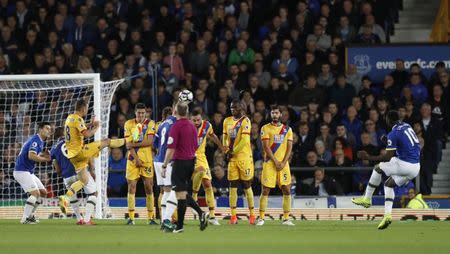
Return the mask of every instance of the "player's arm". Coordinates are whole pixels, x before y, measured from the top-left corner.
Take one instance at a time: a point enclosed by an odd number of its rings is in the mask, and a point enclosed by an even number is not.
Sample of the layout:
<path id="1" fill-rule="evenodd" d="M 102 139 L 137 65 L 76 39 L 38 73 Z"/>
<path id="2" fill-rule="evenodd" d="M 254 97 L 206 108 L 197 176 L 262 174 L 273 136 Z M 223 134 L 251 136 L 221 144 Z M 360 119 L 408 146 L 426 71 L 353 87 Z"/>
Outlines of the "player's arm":
<path id="1" fill-rule="evenodd" d="M 265 155 L 267 159 L 271 160 L 275 163 L 277 163 L 278 162 L 269 146 L 269 139 L 267 138 L 263 139 L 262 138 L 262 142 Z"/>
<path id="2" fill-rule="evenodd" d="M 96 132 L 99 128 L 100 127 L 99 123 L 100 122 L 95 120 L 95 118 L 94 116 L 91 122 L 87 128 L 83 120 L 81 118 L 80 122 L 81 122 L 77 127 L 78 131 L 86 138 L 89 138 L 95 135 Z"/>
<path id="3" fill-rule="evenodd" d="M 288 140 L 287 143 L 287 147 L 286 152 L 285 154 L 282 162 L 283 166 L 287 163 L 291 155 L 293 145 L 293 141 L 292 140 Z"/>
<path id="4" fill-rule="evenodd" d="M 40 163 L 45 162 L 50 162 L 51 160 L 51 158 L 49 154 L 48 153 L 46 154 L 39 155 L 33 150 L 29 150 L 28 154 L 28 158 L 33 161 Z"/>
<path id="5" fill-rule="evenodd" d="M 56 159 L 54 159 L 52 165 L 53 163 L 53 166 L 55 170 L 55 171 L 59 177 L 61 174 L 61 169 L 59 165 L 59 164 Z"/>
<path id="6" fill-rule="evenodd" d="M 127 147 L 133 148 L 137 148 L 148 147 L 152 146 L 153 144 L 154 135 L 153 134 L 149 134 L 142 142 L 136 142 L 138 143 L 131 142 L 127 142 Z"/>
<path id="7" fill-rule="evenodd" d="M 208 134 L 208 138 L 210 138 L 213 142 L 215 144 L 220 148 L 223 153 L 227 153 L 226 152 L 228 148 L 224 145 L 222 143 L 215 133 L 211 131 L 212 132 Z"/>

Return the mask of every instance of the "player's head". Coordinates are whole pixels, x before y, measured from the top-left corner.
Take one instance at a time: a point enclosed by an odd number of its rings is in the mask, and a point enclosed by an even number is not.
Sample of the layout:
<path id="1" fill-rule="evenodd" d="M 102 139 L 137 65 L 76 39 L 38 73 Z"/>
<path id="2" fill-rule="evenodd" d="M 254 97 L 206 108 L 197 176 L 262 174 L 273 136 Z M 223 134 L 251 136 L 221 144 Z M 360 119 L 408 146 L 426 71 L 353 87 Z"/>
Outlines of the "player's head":
<path id="1" fill-rule="evenodd" d="M 164 121 L 168 116 L 172 115 L 172 107 L 165 107 L 162 111 L 162 120 Z"/>
<path id="2" fill-rule="evenodd" d="M 145 104 L 141 103 L 137 103 L 135 107 L 135 111 L 136 121 L 139 122 L 143 122 L 145 120 L 146 114 L 146 108 Z"/>
<path id="3" fill-rule="evenodd" d="M 271 113 L 270 111 L 272 122 L 274 123 L 278 123 L 282 115 L 280 108 L 278 105 L 271 105 Z"/>
<path id="4" fill-rule="evenodd" d="M 188 106 L 188 104 L 182 102 L 178 102 L 176 105 L 176 111 L 177 115 L 183 118 L 187 117 L 189 109 Z"/>
<path id="5" fill-rule="evenodd" d="M 230 109 L 233 116 L 233 117 L 237 118 L 241 117 L 242 113 L 242 106 L 240 101 L 235 99 L 231 102 Z"/>
<path id="6" fill-rule="evenodd" d="M 202 117 L 201 110 L 197 109 L 192 110 L 191 119 L 195 126 L 198 128 L 201 126 L 202 122 Z"/>
<path id="7" fill-rule="evenodd" d="M 83 117 L 87 115 L 88 108 L 88 104 L 87 104 L 86 100 L 82 99 L 79 99 L 76 103 L 75 108 L 76 112 L 77 112 Z"/>
<path id="8" fill-rule="evenodd" d="M 55 130 L 54 134 L 54 138 L 57 139 L 64 136 L 64 127 L 57 127 Z"/>
<path id="9" fill-rule="evenodd" d="M 44 140 L 45 140 L 51 136 L 51 126 L 49 122 L 40 122 L 38 126 L 38 132 L 40 137 Z"/>
<path id="10" fill-rule="evenodd" d="M 386 116 L 386 122 L 388 129 L 392 129 L 392 128 L 399 120 L 399 116 L 398 112 L 394 110 L 389 110 Z"/>

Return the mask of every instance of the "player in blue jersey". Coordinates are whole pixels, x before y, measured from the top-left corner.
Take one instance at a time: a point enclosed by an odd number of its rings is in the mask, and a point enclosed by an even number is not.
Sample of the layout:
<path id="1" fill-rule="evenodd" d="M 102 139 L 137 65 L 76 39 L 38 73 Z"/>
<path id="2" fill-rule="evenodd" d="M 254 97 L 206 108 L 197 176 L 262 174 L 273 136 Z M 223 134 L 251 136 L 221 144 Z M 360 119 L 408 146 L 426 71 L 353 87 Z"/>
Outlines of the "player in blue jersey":
<path id="1" fill-rule="evenodd" d="M 172 171 L 172 166 L 169 164 L 167 167 L 164 178 L 161 174 L 162 170 L 162 166 L 165 158 L 167 147 L 167 142 L 169 135 L 170 129 L 176 121 L 174 106 L 170 112 L 166 112 L 168 116 L 163 122 L 158 125 L 158 128 L 155 136 L 153 145 L 156 150 L 157 148 L 157 153 L 154 158 L 154 165 L 157 183 L 163 193 L 161 200 L 161 221 L 168 220 L 170 221 L 172 214 L 166 214 L 166 206 L 167 202 L 177 203 L 177 200 L 175 196 L 175 193 L 172 189 L 171 177 Z M 170 195 L 172 191 L 174 195 Z M 169 200 L 169 196 L 171 197 Z"/>
<path id="2" fill-rule="evenodd" d="M 50 156 L 48 151 L 44 150 L 45 144 L 45 140 L 51 136 L 51 127 L 49 122 L 43 122 L 38 125 L 38 133 L 29 138 L 24 144 L 16 160 L 15 167 L 13 174 L 14 178 L 20 185 L 24 191 L 30 194 L 26 201 L 23 215 L 21 221 L 22 224 L 36 224 L 38 221 L 33 214 L 37 208 L 42 202 L 42 198 L 47 196 L 47 192 L 44 186 L 38 177 L 34 174 L 36 162 L 41 163 L 50 162 Z"/>
<path id="3" fill-rule="evenodd" d="M 419 140 L 414 131 L 409 124 L 399 121 L 399 116 L 397 111 L 389 111 L 386 117 L 387 128 L 391 130 L 387 136 L 387 145 L 385 151 L 377 156 L 372 156 L 364 151 L 360 151 L 356 154 L 360 160 L 379 161 L 381 162 L 375 166 L 366 188 L 365 195 L 359 198 L 353 198 L 352 202 L 357 205 L 367 208 L 371 206 L 372 195 L 376 188 L 380 185 L 383 172 L 388 178 L 384 183 L 385 201 L 385 213 L 381 222 L 378 226 L 378 229 L 386 229 L 392 222 L 392 207 L 394 199 L 394 187 L 404 185 L 417 176 L 420 169 L 420 149 Z"/>
<path id="4" fill-rule="evenodd" d="M 78 180 L 79 180 L 73 165 L 67 157 L 67 153 L 65 148 L 64 129 L 63 127 L 58 127 L 55 131 L 54 138 L 58 140 L 51 150 L 50 153 L 54 168 L 58 175 L 63 176 L 63 182 L 68 190 L 72 184 Z M 88 197 L 86 204 L 86 210 L 84 220 L 80 213 L 80 201 L 77 196 L 78 195 L 73 195 L 70 199 L 70 204 L 77 219 L 77 225 L 95 225 L 91 220 L 91 216 L 93 215 L 95 210 L 97 197 L 96 186 L 95 182 L 91 174 L 88 174 L 88 182 L 83 188 L 85 193 Z M 94 168 L 93 165 L 93 159 L 91 159 L 89 167 L 92 172 Z"/>

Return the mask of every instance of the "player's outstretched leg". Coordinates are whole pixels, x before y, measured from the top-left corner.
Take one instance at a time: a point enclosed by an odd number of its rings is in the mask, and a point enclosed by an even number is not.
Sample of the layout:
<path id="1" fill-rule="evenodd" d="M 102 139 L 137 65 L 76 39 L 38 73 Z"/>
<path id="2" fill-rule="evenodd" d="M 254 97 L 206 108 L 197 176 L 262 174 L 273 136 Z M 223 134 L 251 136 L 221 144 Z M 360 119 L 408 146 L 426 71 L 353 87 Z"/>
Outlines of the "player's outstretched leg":
<path id="1" fill-rule="evenodd" d="M 368 209 L 371 205 L 371 201 L 373 194 L 375 190 L 380 184 L 381 183 L 382 171 L 378 163 L 374 168 L 373 170 L 367 186 L 366 189 L 364 196 L 356 198 L 352 198 L 352 202 L 357 205 L 362 206 Z"/>
<path id="2" fill-rule="evenodd" d="M 40 190 L 33 190 L 35 191 L 30 191 L 30 195 L 27 199 L 24 208 L 24 212 L 22 218 L 20 222 L 23 224 L 37 224 L 34 217 L 32 217 L 32 214 L 34 209 L 36 205 L 37 200 L 40 198 L 39 191 Z"/>
<path id="3" fill-rule="evenodd" d="M 252 225 L 254 225 L 256 221 L 256 218 L 254 212 L 254 198 L 253 191 L 251 187 L 251 181 L 242 181 L 243 183 L 244 192 L 247 200 L 249 211 L 249 223 Z"/>
<path id="4" fill-rule="evenodd" d="M 268 202 L 268 196 L 270 192 L 270 188 L 266 187 L 267 186 L 262 186 L 262 190 L 260 198 L 259 217 L 259 218 L 256 223 L 257 226 L 263 226 L 265 222 L 265 213 L 267 208 Z"/>
<path id="5" fill-rule="evenodd" d="M 78 171 L 77 174 L 79 180 L 78 180 L 72 184 L 71 185 L 65 195 L 59 196 L 59 203 L 61 211 L 63 214 L 67 214 L 67 210 L 70 203 L 70 198 L 75 195 L 79 191 L 88 183 L 89 179 L 89 173 L 86 168 L 85 168 Z"/>
<path id="6" fill-rule="evenodd" d="M 387 228 L 392 222 L 392 210 L 393 202 L 395 197 L 394 188 L 396 184 L 392 177 L 390 177 L 386 180 L 384 188 L 385 196 L 385 211 L 384 216 L 382 220 L 378 226 L 378 229 L 382 230 Z"/>

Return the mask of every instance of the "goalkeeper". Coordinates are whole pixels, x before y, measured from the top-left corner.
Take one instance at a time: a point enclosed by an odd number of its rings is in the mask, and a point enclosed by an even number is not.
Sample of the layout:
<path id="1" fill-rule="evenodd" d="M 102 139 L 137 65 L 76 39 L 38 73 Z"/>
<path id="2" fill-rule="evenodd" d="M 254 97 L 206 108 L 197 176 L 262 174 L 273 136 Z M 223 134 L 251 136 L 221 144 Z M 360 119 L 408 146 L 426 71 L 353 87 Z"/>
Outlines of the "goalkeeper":
<path id="1" fill-rule="evenodd" d="M 76 181 L 71 185 L 66 194 L 59 197 L 59 204 L 62 212 L 66 214 L 70 202 L 70 198 L 89 183 L 89 173 L 87 169 L 89 162 L 92 158 L 98 157 L 100 151 L 106 147 L 116 148 L 124 145 L 124 139 L 104 139 L 87 144 L 84 144 L 84 138 L 91 138 L 99 128 L 100 124 L 99 121 L 95 121 L 95 116 L 89 125 L 85 124 L 84 119 L 88 111 L 88 103 L 83 99 L 76 101 L 75 112 L 67 117 L 64 128 L 65 132 L 65 145 L 62 149 L 66 156 L 70 161 L 74 167 L 79 180 Z M 91 201 L 96 204 L 96 200 Z"/>
<path id="2" fill-rule="evenodd" d="M 152 150 L 153 138 L 155 134 L 155 121 L 146 118 L 146 106 L 142 103 L 137 103 L 135 107 L 135 119 L 131 119 L 124 123 L 124 134 L 128 151 L 127 155 L 126 176 L 128 187 L 128 193 L 127 197 L 129 214 L 128 225 L 134 225 L 136 184 L 140 177 L 142 178 L 146 195 L 147 216 L 149 225 L 157 225 L 154 219 L 154 205 L 153 182 L 154 169 L 153 166 Z"/>

